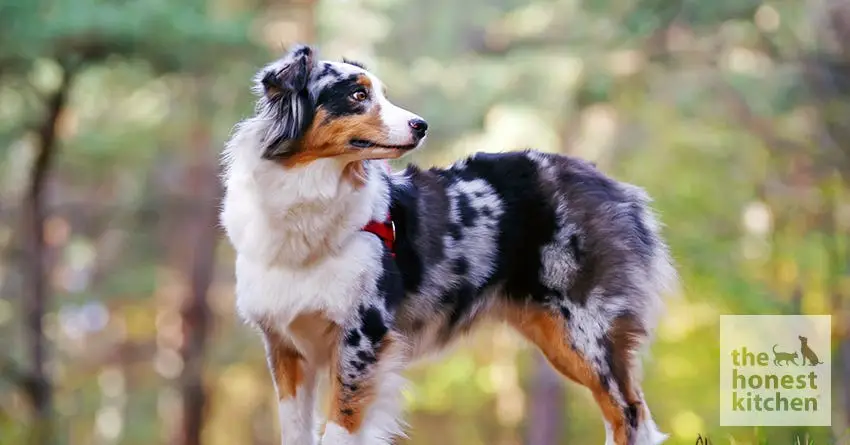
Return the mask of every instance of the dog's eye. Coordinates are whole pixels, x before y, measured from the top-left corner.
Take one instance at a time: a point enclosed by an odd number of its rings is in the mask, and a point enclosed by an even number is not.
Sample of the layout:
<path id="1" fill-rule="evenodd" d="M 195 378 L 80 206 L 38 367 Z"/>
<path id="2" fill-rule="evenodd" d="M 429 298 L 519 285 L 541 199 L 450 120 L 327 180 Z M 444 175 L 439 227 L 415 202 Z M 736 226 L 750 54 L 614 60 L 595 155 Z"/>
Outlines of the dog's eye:
<path id="1" fill-rule="evenodd" d="M 359 102 L 365 101 L 368 97 L 367 93 L 363 90 L 359 90 L 352 93 L 351 98 L 356 101 Z"/>

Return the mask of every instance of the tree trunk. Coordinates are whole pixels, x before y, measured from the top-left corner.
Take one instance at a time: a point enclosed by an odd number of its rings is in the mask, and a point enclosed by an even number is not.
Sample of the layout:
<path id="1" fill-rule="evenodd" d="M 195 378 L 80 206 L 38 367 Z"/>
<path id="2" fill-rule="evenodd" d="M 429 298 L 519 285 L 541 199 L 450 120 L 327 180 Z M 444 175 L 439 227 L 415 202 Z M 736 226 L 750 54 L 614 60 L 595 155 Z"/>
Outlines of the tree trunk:
<path id="1" fill-rule="evenodd" d="M 210 330 L 211 318 L 207 299 L 208 291 L 213 280 L 215 267 L 215 252 L 218 241 L 218 204 L 221 196 L 215 152 L 212 147 L 210 130 L 206 121 L 209 116 L 205 113 L 209 109 L 202 95 L 208 90 L 203 86 L 210 84 L 204 79 L 200 78 L 195 81 L 198 104 L 198 111 L 190 143 L 190 155 L 191 163 L 188 167 L 185 182 L 191 213 L 180 219 L 183 225 L 178 231 L 185 235 L 190 253 L 185 269 L 188 285 L 188 294 L 184 300 L 181 309 L 183 341 L 179 352 L 184 365 L 179 380 L 182 402 L 178 444 L 186 445 L 200 445 L 207 400 L 203 376 L 203 365 L 206 340 Z"/>
<path id="2" fill-rule="evenodd" d="M 52 385 L 45 366 L 47 353 L 46 340 L 43 330 L 43 318 L 49 306 L 49 273 L 45 260 L 45 215 L 43 197 L 44 187 L 56 154 L 57 136 L 57 125 L 67 101 L 73 78 L 71 69 L 64 69 L 59 88 L 47 98 L 46 114 L 38 130 L 38 142 L 36 156 L 32 166 L 27 193 L 22 204 L 26 260 L 24 274 L 25 278 L 24 289 L 25 338 L 29 357 L 29 373 L 25 390 L 35 412 L 35 424 L 32 430 L 31 444 L 46 444 L 52 441 L 51 409 L 52 403 Z"/>
<path id="3" fill-rule="evenodd" d="M 181 309 L 181 315 L 183 331 L 183 341 L 180 353 L 184 365 L 180 378 L 182 399 L 181 438 L 180 443 L 184 445 L 200 445 L 207 397 L 203 377 L 203 365 L 206 339 L 210 329 L 210 314 L 207 302 L 207 295 L 214 276 L 215 252 L 217 241 L 217 214 L 216 199 L 209 198 L 198 200 L 203 204 L 197 212 L 195 222 L 192 226 L 196 232 L 189 275 L 189 293 Z M 192 175 L 198 175 L 195 179 L 208 183 L 217 180 L 216 170 L 206 168 L 200 169 Z M 208 189 L 215 190 L 214 183 Z"/>
<path id="4" fill-rule="evenodd" d="M 558 374 L 541 354 L 536 354 L 536 368 L 534 381 L 530 396 L 530 404 L 527 445 L 551 445 L 562 443 L 561 437 L 564 427 L 566 410 L 565 405 L 565 390 L 562 376 Z"/>

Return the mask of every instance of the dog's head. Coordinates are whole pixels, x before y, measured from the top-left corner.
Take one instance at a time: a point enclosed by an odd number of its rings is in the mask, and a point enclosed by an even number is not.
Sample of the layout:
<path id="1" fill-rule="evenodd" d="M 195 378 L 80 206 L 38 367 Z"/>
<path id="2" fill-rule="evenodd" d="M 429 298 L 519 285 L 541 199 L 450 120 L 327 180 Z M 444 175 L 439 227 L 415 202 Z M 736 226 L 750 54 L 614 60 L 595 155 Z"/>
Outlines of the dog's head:
<path id="1" fill-rule="evenodd" d="M 338 158 L 344 161 L 397 158 L 421 145 L 425 138 L 428 126 L 422 118 L 389 102 L 385 88 L 379 79 L 355 62 L 315 61 L 313 50 L 307 46 L 298 46 L 283 57 L 262 69 L 257 75 L 255 91 L 260 95 L 257 106 L 257 116 L 268 124 L 263 137 L 262 158 L 278 161 L 287 166 L 303 165 L 317 159 Z"/>
<path id="2" fill-rule="evenodd" d="M 807 338 L 802 336 L 798 336 L 798 338 L 803 344 L 807 343 Z"/>

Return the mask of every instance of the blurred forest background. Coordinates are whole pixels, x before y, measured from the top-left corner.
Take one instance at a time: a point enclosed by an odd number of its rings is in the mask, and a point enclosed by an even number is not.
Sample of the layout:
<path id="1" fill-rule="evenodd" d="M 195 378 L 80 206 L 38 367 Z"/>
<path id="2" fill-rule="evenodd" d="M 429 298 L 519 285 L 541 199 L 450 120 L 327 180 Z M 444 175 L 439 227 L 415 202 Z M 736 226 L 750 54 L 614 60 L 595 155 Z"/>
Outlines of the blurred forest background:
<path id="1" fill-rule="evenodd" d="M 425 117 L 433 128 L 427 147 L 408 161 L 444 165 L 474 150 L 498 151 L 531 147 L 588 158 L 616 177 L 645 187 L 655 198 L 684 281 L 684 298 L 672 301 L 645 369 L 647 397 L 662 431 L 672 433 L 671 443 L 693 444 L 698 434 L 708 434 L 715 444 L 788 444 L 808 436 L 815 444 L 850 443 L 850 342 L 847 313 L 850 291 L 850 0 L 0 0 L 0 444 L 272 445 L 278 443 L 275 399 L 259 339 L 233 314 L 233 254 L 217 227 L 218 155 L 234 123 L 251 112 L 250 78 L 257 69 L 295 41 L 317 43 L 324 57 L 362 60 L 388 84 L 391 99 Z M 596 444 L 605 441 L 602 421 L 588 392 L 555 376 L 536 354 L 506 329 L 495 327 L 471 338 L 442 361 L 414 371 L 408 401 L 412 445 L 509 445 Z M 833 428 L 718 428 L 718 314 L 771 314 L 795 313 L 834 314 Z"/>

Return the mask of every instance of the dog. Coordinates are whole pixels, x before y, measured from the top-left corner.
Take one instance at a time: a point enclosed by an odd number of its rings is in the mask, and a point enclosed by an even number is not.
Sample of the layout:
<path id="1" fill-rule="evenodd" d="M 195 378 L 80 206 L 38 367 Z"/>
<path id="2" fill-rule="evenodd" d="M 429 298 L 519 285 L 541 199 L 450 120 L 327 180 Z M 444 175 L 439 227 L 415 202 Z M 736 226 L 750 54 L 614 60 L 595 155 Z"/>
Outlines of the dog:
<path id="1" fill-rule="evenodd" d="M 802 363 L 804 366 L 806 363 L 807 358 L 811 366 L 822 364 L 815 352 L 808 346 L 808 341 L 807 337 L 797 336 L 801 344 L 801 353 L 803 358 Z"/>
<path id="2" fill-rule="evenodd" d="M 662 295 L 675 281 L 676 273 L 647 196 L 640 188 L 611 180 L 588 163 L 568 157 L 528 150 L 498 154 L 477 153 L 445 169 L 410 167 L 393 175 L 387 163 L 423 145 L 429 127 L 424 119 L 389 102 L 383 83 L 357 62 L 320 61 L 309 46 L 299 46 L 259 71 L 255 79 L 256 114 L 238 123 L 225 147 L 221 222 L 236 253 L 236 297 L 239 314 L 261 334 L 278 398 L 282 444 L 366 445 L 389 444 L 403 432 L 400 410 L 401 371 L 417 360 L 441 350 L 484 321 L 505 322 L 538 347 L 560 373 L 590 389 L 604 416 L 608 444 L 625 445 L 658 444 L 667 437 L 656 428 L 640 387 L 638 350 L 650 337 L 662 306 Z M 319 379 L 328 378 L 329 412 L 323 428 L 314 413 Z"/>
<path id="3" fill-rule="evenodd" d="M 789 362 L 794 364 L 795 366 L 797 365 L 796 360 L 798 356 L 797 352 L 790 353 L 781 351 L 777 352 L 776 348 L 779 344 L 775 344 L 772 349 L 774 355 L 774 359 L 773 363 L 777 366 L 783 366 L 783 363 L 788 364 Z"/>

